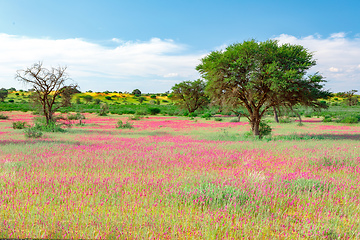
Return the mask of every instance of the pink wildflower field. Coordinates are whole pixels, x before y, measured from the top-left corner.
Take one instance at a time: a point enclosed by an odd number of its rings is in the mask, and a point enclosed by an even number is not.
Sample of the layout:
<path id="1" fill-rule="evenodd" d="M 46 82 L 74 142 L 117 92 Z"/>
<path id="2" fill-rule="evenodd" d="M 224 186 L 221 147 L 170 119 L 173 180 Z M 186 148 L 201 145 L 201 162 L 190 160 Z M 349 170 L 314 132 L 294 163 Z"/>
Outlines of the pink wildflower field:
<path id="1" fill-rule="evenodd" d="M 25 121 L 31 125 L 35 116 L 29 113 L 9 112 L 9 120 L 0 120 L 0 238 L 102 239 L 360 239 L 360 126 L 356 124 L 323 123 L 315 119 L 305 119 L 303 126 L 298 126 L 296 122 L 284 124 L 271 123 L 273 139 L 256 140 L 244 137 L 250 126 L 244 119 L 240 122 L 206 120 L 199 118 L 191 119 L 182 117 L 152 116 L 138 120 L 128 120 L 128 116 L 109 115 L 102 117 L 92 114 L 85 114 L 85 125 L 74 125 L 63 133 L 46 133 L 39 139 L 26 138 L 23 130 L 14 130 L 11 123 L 15 121 Z M 130 122 L 134 128 L 130 129 L 115 128 L 118 120 Z"/>

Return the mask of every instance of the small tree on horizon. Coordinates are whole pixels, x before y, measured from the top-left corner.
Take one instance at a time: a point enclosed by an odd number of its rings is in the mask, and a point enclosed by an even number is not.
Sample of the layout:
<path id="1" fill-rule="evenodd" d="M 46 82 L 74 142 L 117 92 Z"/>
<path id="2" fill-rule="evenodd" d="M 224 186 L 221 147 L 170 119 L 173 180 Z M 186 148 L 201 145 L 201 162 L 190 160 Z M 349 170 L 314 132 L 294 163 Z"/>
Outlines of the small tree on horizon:
<path id="1" fill-rule="evenodd" d="M 8 90 L 4 88 L 1 88 L 0 91 L 0 98 L 1 102 L 4 102 L 5 99 L 8 95 Z"/>
<path id="2" fill-rule="evenodd" d="M 132 92 L 133 95 L 141 95 L 141 91 L 138 89 L 134 89 Z"/>

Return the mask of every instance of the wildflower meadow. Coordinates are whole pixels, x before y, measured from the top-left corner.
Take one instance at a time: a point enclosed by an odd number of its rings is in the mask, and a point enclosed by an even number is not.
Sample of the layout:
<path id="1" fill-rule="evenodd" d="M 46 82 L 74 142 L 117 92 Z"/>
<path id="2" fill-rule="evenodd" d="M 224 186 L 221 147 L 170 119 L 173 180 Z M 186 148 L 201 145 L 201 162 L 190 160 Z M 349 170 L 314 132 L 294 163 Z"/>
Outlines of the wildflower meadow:
<path id="1" fill-rule="evenodd" d="M 360 239 L 360 126 L 333 122 L 322 122 L 317 118 L 305 118 L 301 127 L 295 122 L 279 124 L 269 119 L 273 131 L 271 136 L 258 140 L 245 136 L 251 127 L 243 118 L 239 123 L 226 117 L 222 120 L 167 116 L 150 116 L 135 120 L 129 119 L 129 115 L 110 115 L 101 117 L 87 112 L 82 124 L 66 128 L 66 132 L 45 132 L 40 138 L 25 138 L 23 129 L 13 129 L 12 124 L 16 121 L 23 121 L 31 125 L 36 115 L 12 111 L 8 113 L 8 119 L 0 120 L 0 238 L 101 239 Z M 119 120 L 132 126 L 131 128 L 118 128 L 117 124 Z"/>

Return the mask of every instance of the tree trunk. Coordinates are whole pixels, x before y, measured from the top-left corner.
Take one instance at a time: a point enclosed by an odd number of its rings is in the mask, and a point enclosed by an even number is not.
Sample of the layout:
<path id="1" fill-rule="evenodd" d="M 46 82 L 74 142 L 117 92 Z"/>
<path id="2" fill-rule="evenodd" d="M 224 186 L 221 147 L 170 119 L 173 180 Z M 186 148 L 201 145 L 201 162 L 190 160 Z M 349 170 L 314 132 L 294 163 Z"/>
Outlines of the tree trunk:
<path id="1" fill-rule="evenodd" d="M 294 113 L 298 116 L 299 120 L 299 124 L 301 125 L 302 124 L 302 120 L 300 114 L 297 112 Z"/>
<path id="2" fill-rule="evenodd" d="M 274 105 L 273 108 L 275 122 L 279 123 L 279 121 L 277 111 Z"/>
<path id="3" fill-rule="evenodd" d="M 259 136 L 260 134 L 259 130 L 260 120 L 261 120 L 258 116 L 254 116 L 252 117 L 251 118 L 251 129 L 253 133 L 254 136 Z"/>

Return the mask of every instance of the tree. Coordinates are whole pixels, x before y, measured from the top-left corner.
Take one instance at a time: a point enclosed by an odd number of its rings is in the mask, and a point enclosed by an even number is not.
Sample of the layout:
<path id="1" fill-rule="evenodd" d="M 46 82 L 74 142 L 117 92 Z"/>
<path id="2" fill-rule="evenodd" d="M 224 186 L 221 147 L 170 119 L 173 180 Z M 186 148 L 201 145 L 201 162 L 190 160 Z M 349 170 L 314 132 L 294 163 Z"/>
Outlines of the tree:
<path id="1" fill-rule="evenodd" d="M 132 92 L 133 95 L 141 95 L 141 91 L 138 89 L 134 89 Z"/>
<path id="2" fill-rule="evenodd" d="M 92 102 L 93 101 L 93 97 L 90 95 L 86 95 L 82 97 L 84 98 L 82 99 L 84 99 L 86 103 Z"/>
<path id="3" fill-rule="evenodd" d="M 0 91 L 0 96 L 1 102 L 4 102 L 5 99 L 8 95 L 8 90 L 4 88 L 1 88 Z"/>
<path id="4" fill-rule="evenodd" d="M 255 136 L 259 136 L 259 127 L 261 120 L 265 113 L 269 108 L 282 106 L 288 107 L 292 107 L 298 104 L 314 107 L 318 107 L 322 106 L 318 100 L 319 96 L 326 96 L 330 93 L 322 89 L 324 80 L 322 76 L 317 73 L 311 76 L 306 75 L 308 69 L 317 64 L 313 58 L 313 54 L 308 52 L 303 46 L 287 44 L 280 45 L 278 41 L 270 40 L 263 42 L 258 42 L 253 40 L 231 45 L 223 51 L 214 51 L 202 59 L 200 63 L 196 68 L 207 81 L 206 91 L 212 99 L 216 99 L 231 108 L 235 109 L 242 105 L 248 112 L 244 114 L 250 122 L 252 131 Z"/>
<path id="5" fill-rule="evenodd" d="M 184 81 L 175 85 L 172 89 L 172 99 L 177 100 L 180 107 L 187 109 L 189 113 L 191 113 L 198 109 L 204 107 L 210 102 L 205 94 L 205 86 L 206 86 L 205 82 L 200 79 L 197 80 L 193 81 Z"/>
<path id="6" fill-rule="evenodd" d="M 144 103 L 142 102 L 145 101 L 145 97 L 139 96 L 141 97 L 137 97 L 139 98 L 137 99 L 140 104 Z"/>
<path id="7" fill-rule="evenodd" d="M 357 105 L 358 101 L 357 95 L 356 97 L 355 94 L 356 92 L 357 94 L 358 90 L 351 90 L 346 92 L 341 93 L 343 98 L 345 98 L 344 101 L 344 103 L 348 105 L 348 106 L 352 106 Z"/>
<path id="8" fill-rule="evenodd" d="M 20 81 L 26 84 L 31 84 L 34 90 L 33 97 L 34 101 L 41 105 L 43 113 L 46 119 L 47 124 L 54 121 L 53 116 L 56 110 L 61 107 L 70 105 L 71 96 L 77 91 L 77 84 L 72 84 L 66 85 L 66 81 L 70 80 L 66 72 L 67 67 L 61 67 L 48 69 L 43 66 L 42 62 L 39 62 L 28 68 L 24 70 L 18 70 L 15 78 Z M 56 100 L 61 96 L 61 102 Z"/>

